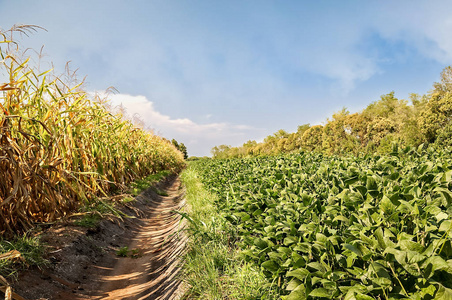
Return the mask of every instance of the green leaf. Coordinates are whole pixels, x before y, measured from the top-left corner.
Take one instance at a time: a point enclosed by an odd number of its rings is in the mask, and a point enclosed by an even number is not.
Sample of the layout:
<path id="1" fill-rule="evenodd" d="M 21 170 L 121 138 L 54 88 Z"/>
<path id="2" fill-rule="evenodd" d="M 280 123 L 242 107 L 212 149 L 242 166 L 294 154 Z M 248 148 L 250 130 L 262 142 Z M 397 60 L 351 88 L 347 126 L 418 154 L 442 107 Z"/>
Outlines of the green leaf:
<path id="1" fill-rule="evenodd" d="M 446 220 L 442 222 L 439 228 L 439 231 L 443 232 L 447 232 L 451 231 L 452 227 L 452 224 L 450 220 Z"/>
<path id="2" fill-rule="evenodd" d="M 260 209 L 258 209 L 253 212 L 253 216 L 258 216 L 262 214 L 264 212 Z"/>
<path id="3" fill-rule="evenodd" d="M 359 177 L 358 176 L 354 176 L 344 181 L 344 184 L 347 188 L 350 184 L 351 185 L 359 180 Z"/>
<path id="4" fill-rule="evenodd" d="M 437 289 L 436 288 L 434 285 L 430 285 L 427 287 L 422 288 L 420 293 L 422 297 L 425 297 L 427 295 L 434 296 L 435 293 Z"/>
<path id="5" fill-rule="evenodd" d="M 238 212 L 240 213 L 235 213 L 236 216 L 240 217 L 242 222 L 244 222 L 250 219 L 250 215 L 244 212 Z"/>
<path id="6" fill-rule="evenodd" d="M 408 240 L 403 240 L 399 242 L 399 244 L 402 250 L 407 250 L 414 251 L 420 253 L 421 253 L 424 251 L 424 247 L 419 243 Z"/>
<path id="7" fill-rule="evenodd" d="M 316 297 L 331 298 L 332 296 L 332 295 L 329 290 L 328 290 L 324 288 L 318 288 L 313 290 L 309 293 L 310 298 L 311 297 Z"/>
<path id="8" fill-rule="evenodd" d="M 295 290 L 300 284 L 303 284 L 302 281 L 298 280 L 297 278 L 293 278 L 288 284 L 286 288 L 286 290 L 291 291 Z"/>
<path id="9" fill-rule="evenodd" d="M 307 265 L 307 266 L 313 269 L 317 270 L 321 272 L 326 272 L 326 268 L 320 263 L 318 262 L 312 262 L 308 264 Z"/>
<path id="10" fill-rule="evenodd" d="M 350 222 L 349 221 L 349 219 L 341 215 L 336 216 L 333 220 L 334 221 Z"/>
<path id="11" fill-rule="evenodd" d="M 439 288 L 437 293 L 434 299 L 437 300 L 452 300 L 452 289 L 447 288 L 440 284 L 439 283 Z"/>
<path id="12" fill-rule="evenodd" d="M 375 299 L 370 296 L 364 294 L 358 293 L 355 296 L 356 300 L 373 300 Z"/>
<path id="13" fill-rule="evenodd" d="M 452 193 L 447 189 L 440 187 L 436 187 L 433 191 L 437 192 L 438 193 L 442 196 L 443 200 L 444 200 L 442 204 L 447 207 L 451 205 L 452 203 Z"/>
<path id="14" fill-rule="evenodd" d="M 446 173 L 445 171 L 441 177 L 441 181 L 445 183 L 448 183 L 452 181 L 452 170 L 448 170 Z"/>
<path id="15" fill-rule="evenodd" d="M 440 270 L 448 271 L 450 270 L 450 266 L 449 265 L 444 259 L 437 255 L 430 257 L 423 263 L 422 268 L 427 268 L 430 263 L 432 266 L 433 271 L 442 271 Z"/>
<path id="16" fill-rule="evenodd" d="M 281 296 L 281 299 L 284 300 L 306 300 L 307 298 L 306 293 L 306 289 L 304 285 L 303 284 L 299 284 L 297 288 L 292 291 L 288 296 Z"/>
<path id="17" fill-rule="evenodd" d="M 358 190 L 364 198 L 364 196 L 365 196 L 367 192 L 367 188 L 361 185 L 358 185 L 354 186 L 354 189 Z"/>
<path id="18" fill-rule="evenodd" d="M 298 242 L 298 238 L 297 237 L 289 236 L 285 238 L 284 241 L 284 245 L 289 246 L 293 244 Z"/>
<path id="19" fill-rule="evenodd" d="M 275 273 L 278 272 L 279 268 L 279 264 L 278 264 L 274 261 L 273 260 L 269 260 L 262 263 L 261 266 L 265 269 L 271 272 L 271 273 Z"/>
<path id="20" fill-rule="evenodd" d="M 346 291 L 346 294 L 344 298 L 344 300 L 355 300 L 359 299 L 368 300 L 373 300 L 373 298 L 368 296 L 364 294 L 367 290 L 367 288 L 362 285 L 355 285 L 351 287 L 340 287 L 340 290 L 345 293 Z"/>
<path id="21" fill-rule="evenodd" d="M 309 271 L 303 268 L 298 268 L 298 269 L 290 271 L 285 275 L 288 277 L 294 277 L 300 280 L 304 280 L 310 273 Z"/>
<path id="22" fill-rule="evenodd" d="M 384 278 L 391 280 L 391 275 L 390 277 L 389 273 L 383 265 L 377 262 L 372 262 L 369 266 L 369 270 L 377 276 L 377 277 Z"/>
<path id="23" fill-rule="evenodd" d="M 377 277 L 372 279 L 372 281 L 378 285 L 385 288 L 388 288 L 392 286 L 392 281 L 390 279 L 383 277 Z"/>
<path id="24" fill-rule="evenodd" d="M 444 213 L 445 212 L 441 212 L 439 213 L 435 216 L 438 222 L 442 222 L 441 221 L 449 218 L 448 214 Z"/>
<path id="25" fill-rule="evenodd" d="M 267 242 L 259 238 L 256 238 L 254 241 L 254 245 L 255 245 L 260 249 L 262 250 L 268 247 L 268 246 Z"/>
<path id="26" fill-rule="evenodd" d="M 384 240 L 383 230 L 382 230 L 380 226 L 374 233 L 377 238 L 378 244 L 381 249 L 386 249 L 386 244 Z"/>
<path id="27" fill-rule="evenodd" d="M 344 244 L 343 247 L 353 252 L 359 256 L 362 257 L 363 255 L 360 249 L 359 250 L 356 246 L 349 244 Z"/>
<path id="28" fill-rule="evenodd" d="M 283 259 L 285 255 L 284 254 L 284 253 L 277 252 L 273 251 L 274 252 L 270 252 L 266 254 L 270 257 L 270 259 L 278 261 Z"/>
<path id="29" fill-rule="evenodd" d="M 367 190 L 371 191 L 375 191 L 378 190 L 378 185 L 377 185 L 375 177 L 371 176 L 367 176 L 367 180 L 366 185 Z"/>
<path id="30" fill-rule="evenodd" d="M 396 207 L 395 206 L 387 196 L 383 196 L 381 201 L 380 202 L 380 209 L 386 214 L 392 214 L 395 210 Z"/>

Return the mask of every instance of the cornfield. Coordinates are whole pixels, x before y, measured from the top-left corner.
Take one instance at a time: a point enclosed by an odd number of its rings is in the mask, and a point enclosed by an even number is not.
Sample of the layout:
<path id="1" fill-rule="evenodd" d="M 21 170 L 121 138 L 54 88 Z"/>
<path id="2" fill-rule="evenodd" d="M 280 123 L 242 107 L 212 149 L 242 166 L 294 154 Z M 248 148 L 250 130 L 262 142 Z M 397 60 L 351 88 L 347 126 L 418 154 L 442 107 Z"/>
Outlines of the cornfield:
<path id="1" fill-rule="evenodd" d="M 28 26 L 18 26 L 0 33 L 0 72 L 7 76 L 8 82 L 0 83 L 0 234 L 2 235 L 29 228 L 36 222 L 48 222 L 63 216 L 76 209 L 83 203 L 92 199 L 109 195 L 133 180 L 161 170 L 180 171 L 185 165 L 182 154 L 166 140 L 135 126 L 118 114 L 114 114 L 106 108 L 107 101 L 99 96 L 92 96 L 82 89 L 82 83 L 76 84 L 65 76 L 54 76 L 51 71 L 41 72 L 30 63 L 30 57 L 23 58 L 19 48 L 12 38 L 14 32 L 26 33 L 35 28 Z"/>

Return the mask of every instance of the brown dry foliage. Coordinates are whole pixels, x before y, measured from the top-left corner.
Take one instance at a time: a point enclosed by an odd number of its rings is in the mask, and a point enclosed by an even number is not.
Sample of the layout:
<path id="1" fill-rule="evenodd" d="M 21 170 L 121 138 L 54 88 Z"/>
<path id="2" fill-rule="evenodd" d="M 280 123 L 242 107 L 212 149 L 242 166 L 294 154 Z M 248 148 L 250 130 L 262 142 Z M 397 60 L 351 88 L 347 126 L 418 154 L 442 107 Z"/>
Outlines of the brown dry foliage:
<path id="1" fill-rule="evenodd" d="M 107 196 L 134 180 L 162 170 L 170 170 L 177 172 L 183 168 L 185 163 L 182 154 L 166 140 L 136 127 L 130 121 L 124 120 L 120 114 L 114 114 L 105 108 L 106 100 L 98 96 L 93 97 L 83 90 L 81 83 L 73 85 L 73 76 L 56 76 L 49 72 L 42 73 L 30 65 L 29 58 L 23 59 L 19 48 L 12 38 L 14 32 L 28 33 L 36 28 L 19 26 L 0 33 L 0 62 L 0 72 L 8 74 L 8 82 L 0 83 L 0 235 L 11 234 L 19 230 L 30 228 L 35 222 L 49 222 L 74 211 L 84 201 L 89 201 L 96 197 Z"/>

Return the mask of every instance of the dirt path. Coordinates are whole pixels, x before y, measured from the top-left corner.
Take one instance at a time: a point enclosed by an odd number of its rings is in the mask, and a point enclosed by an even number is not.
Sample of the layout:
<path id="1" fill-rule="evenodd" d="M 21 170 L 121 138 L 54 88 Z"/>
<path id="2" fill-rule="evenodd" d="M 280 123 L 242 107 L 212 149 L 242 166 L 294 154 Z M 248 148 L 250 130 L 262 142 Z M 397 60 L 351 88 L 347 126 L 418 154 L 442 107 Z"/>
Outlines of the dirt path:
<path id="1" fill-rule="evenodd" d="M 136 258 L 128 258 L 119 259 L 111 274 L 101 277 L 102 284 L 101 289 L 105 293 L 100 297 L 107 300 L 122 299 L 174 299 L 179 295 L 173 295 L 178 289 L 180 282 L 175 278 L 177 274 L 179 258 L 183 250 L 185 238 L 180 232 L 180 216 L 172 211 L 180 209 L 184 202 L 180 200 L 180 182 L 176 179 L 166 190 L 168 197 L 161 196 L 151 199 L 151 210 L 149 216 L 144 220 L 144 224 L 138 228 L 136 235 L 127 248 L 136 251 Z"/>
<path id="2" fill-rule="evenodd" d="M 186 238 L 180 230 L 183 226 L 180 215 L 174 212 L 184 206 L 183 192 L 179 178 L 174 176 L 161 183 L 155 188 L 150 188 L 138 196 L 136 203 L 124 212 L 137 218 L 127 218 L 122 222 L 104 221 L 95 229 L 75 234 L 71 240 L 67 238 L 74 229 L 67 226 L 61 226 L 61 231 L 57 227 L 47 238 L 50 244 L 58 245 L 48 254 L 52 265 L 43 271 L 39 270 L 31 270 L 21 275 L 14 288 L 17 293 L 27 299 L 165 299 L 179 299 L 183 293 L 182 284 L 178 277 L 180 257 L 183 252 Z M 127 257 L 118 257 L 116 250 L 128 247 Z M 166 192 L 168 196 L 162 196 L 160 191 Z M 61 242 L 66 237 L 67 241 Z"/>

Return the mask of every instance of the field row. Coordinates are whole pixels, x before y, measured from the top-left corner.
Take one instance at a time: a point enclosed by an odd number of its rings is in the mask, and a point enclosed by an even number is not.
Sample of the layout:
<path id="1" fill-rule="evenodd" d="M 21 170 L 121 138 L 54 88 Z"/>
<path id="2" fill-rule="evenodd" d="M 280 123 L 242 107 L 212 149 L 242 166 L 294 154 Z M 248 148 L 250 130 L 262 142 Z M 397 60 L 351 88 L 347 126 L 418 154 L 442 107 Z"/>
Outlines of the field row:
<path id="1" fill-rule="evenodd" d="M 31 228 L 37 222 L 49 222 L 74 211 L 82 205 L 89 203 L 96 198 L 108 196 L 136 180 L 163 170 L 180 171 L 185 165 L 183 156 L 170 142 L 147 131 L 128 120 L 120 113 L 115 113 L 113 108 L 109 108 L 107 99 L 99 96 L 93 96 L 84 90 L 82 83 L 76 83 L 76 79 L 68 74 L 58 77 L 50 71 L 40 72 L 32 62 L 34 58 L 24 58 L 13 42 L 6 39 L 6 35 L 0 35 L 1 45 L 11 43 L 9 47 L 0 48 L 0 73 L 10 80 L 0 85 L 0 236 Z M 21 26 L 18 30 L 26 30 L 27 26 Z"/>
<path id="2" fill-rule="evenodd" d="M 287 156 L 223 160 L 204 160 L 194 163 L 205 186 L 218 195 L 217 207 L 240 232 L 241 253 L 244 258 L 261 266 L 271 285 L 277 285 L 284 299 L 449 299 L 452 295 L 452 251 L 451 194 L 452 161 L 450 152 L 437 153 L 432 150 L 408 149 L 401 151 L 395 149 L 389 156 L 343 157 L 328 157 L 316 154 L 298 154 Z"/>

